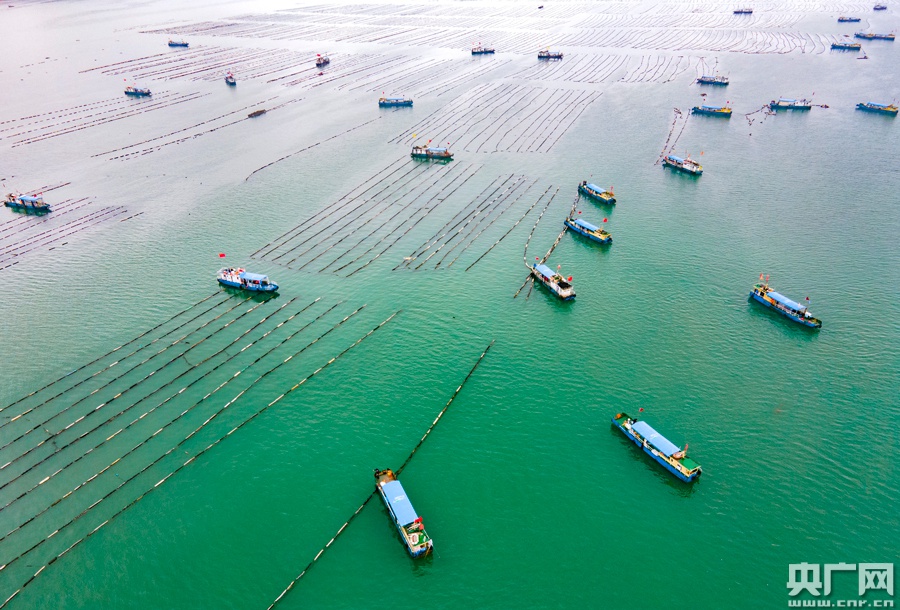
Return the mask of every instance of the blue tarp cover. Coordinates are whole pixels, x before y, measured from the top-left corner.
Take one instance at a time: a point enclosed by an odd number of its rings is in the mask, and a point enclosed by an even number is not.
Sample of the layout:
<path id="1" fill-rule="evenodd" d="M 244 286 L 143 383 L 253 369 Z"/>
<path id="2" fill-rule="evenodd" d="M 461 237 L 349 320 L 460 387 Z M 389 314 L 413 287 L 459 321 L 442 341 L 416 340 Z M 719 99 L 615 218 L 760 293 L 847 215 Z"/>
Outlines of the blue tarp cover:
<path id="1" fill-rule="evenodd" d="M 644 421 L 639 421 L 632 424 L 632 428 L 648 441 L 654 447 L 666 456 L 669 457 L 680 449 L 656 431 Z"/>
<path id="2" fill-rule="evenodd" d="M 598 231 L 599 228 L 596 226 L 586 222 L 580 219 L 576 219 L 573 223 L 589 231 Z"/>
<path id="3" fill-rule="evenodd" d="M 267 282 L 268 278 L 266 275 L 263 275 L 252 273 L 247 272 L 243 272 L 238 276 L 249 281 L 256 280 L 261 281 L 266 280 Z"/>
<path id="4" fill-rule="evenodd" d="M 681 158 L 674 155 L 668 155 L 668 159 L 675 162 L 679 163 L 683 163 L 684 159 Z"/>
<path id="5" fill-rule="evenodd" d="M 555 272 L 545 265 L 541 264 L 536 264 L 535 267 L 538 271 L 540 273 L 549 279 L 557 273 Z"/>
<path id="6" fill-rule="evenodd" d="M 589 189 L 593 190 L 599 193 L 603 192 L 602 188 L 592 183 L 590 183 L 585 186 Z"/>
<path id="7" fill-rule="evenodd" d="M 41 202 L 40 198 L 29 196 L 19 196 L 18 199 L 23 202 L 39 203 Z"/>
<path id="8" fill-rule="evenodd" d="M 445 148 L 429 147 L 427 150 L 431 152 L 435 152 L 442 153 L 447 151 L 447 149 Z"/>
<path id="9" fill-rule="evenodd" d="M 382 490 L 390 505 L 392 510 L 398 521 L 403 526 L 408 525 L 416 520 L 418 516 L 399 481 L 395 480 L 389 482 L 382 486 Z"/>
<path id="10" fill-rule="evenodd" d="M 399 97 L 389 97 L 384 99 L 387 101 L 396 102 L 401 101 L 405 101 L 405 98 Z"/>
<path id="11" fill-rule="evenodd" d="M 779 102 L 793 103 L 797 101 L 798 100 L 793 99 L 783 98 L 779 98 Z"/>
<path id="12" fill-rule="evenodd" d="M 722 106 L 701 105 L 700 109 L 709 110 L 719 110 L 723 108 Z"/>
<path id="13" fill-rule="evenodd" d="M 805 307 L 801 305 L 774 291 L 768 291 L 767 294 L 770 298 L 791 309 L 797 310 L 801 310 Z"/>
<path id="14" fill-rule="evenodd" d="M 867 105 L 880 108 L 887 108 L 888 106 L 889 105 L 870 102 L 866 102 Z"/>

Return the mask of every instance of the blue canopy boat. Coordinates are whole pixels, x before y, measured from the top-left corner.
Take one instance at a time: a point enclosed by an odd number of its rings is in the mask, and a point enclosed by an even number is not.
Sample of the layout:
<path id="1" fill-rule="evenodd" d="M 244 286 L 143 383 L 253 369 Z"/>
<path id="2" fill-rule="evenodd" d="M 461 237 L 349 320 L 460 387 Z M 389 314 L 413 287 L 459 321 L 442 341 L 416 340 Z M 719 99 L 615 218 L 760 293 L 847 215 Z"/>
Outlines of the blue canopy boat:
<path id="1" fill-rule="evenodd" d="M 479 44 L 479 45 L 472 47 L 471 54 L 474 55 L 478 55 L 495 54 L 495 49 L 490 47 L 484 47 Z"/>
<path id="2" fill-rule="evenodd" d="M 534 278 L 542 284 L 556 296 L 563 300 L 570 300 L 574 299 L 576 295 L 571 283 L 571 277 L 567 279 L 543 264 L 534 263 L 529 269 Z"/>
<path id="3" fill-rule="evenodd" d="M 770 109 L 774 111 L 783 110 L 810 110 L 812 106 L 811 101 L 804 99 L 800 100 L 784 98 L 779 98 L 779 101 L 772 100 L 769 104 Z"/>
<path id="4" fill-rule="evenodd" d="M 667 155 L 663 161 L 664 166 L 667 166 L 694 175 L 701 175 L 703 172 L 703 166 L 689 158 L 683 158 L 673 155 Z"/>
<path id="5" fill-rule="evenodd" d="M 612 191 L 612 187 L 608 190 L 604 190 L 595 184 L 584 181 L 579 186 L 579 193 L 595 199 L 607 204 L 616 204 L 616 199 Z"/>
<path id="6" fill-rule="evenodd" d="M 898 116 L 898 106 L 895 104 L 880 104 L 871 102 L 857 103 L 857 109 L 864 110 L 864 111 L 887 114 L 894 116 Z"/>
<path id="7" fill-rule="evenodd" d="M 805 326 L 813 328 L 821 328 L 822 324 L 821 320 L 814 317 L 808 312 L 808 306 L 803 306 L 797 303 L 781 294 L 770 289 L 767 282 L 768 278 L 766 278 L 766 283 L 760 283 L 755 285 L 750 294 L 751 297 L 758 302 L 774 310 L 788 318 Z"/>
<path id="8" fill-rule="evenodd" d="M 705 84 L 722 86 L 726 86 L 729 84 L 729 80 L 726 76 L 710 75 L 703 75 L 698 78 L 696 82 L 699 84 Z"/>
<path id="9" fill-rule="evenodd" d="M 869 40 L 882 40 L 895 41 L 895 34 L 892 33 L 886 34 L 868 33 L 859 31 L 853 35 L 857 38 Z"/>
<path id="10" fill-rule="evenodd" d="M 860 22 L 861 18 L 856 17 L 852 17 L 842 16 L 838 18 L 838 22 L 843 23 L 851 23 Z"/>
<path id="11" fill-rule="evenodd" d="M 225 77 L 225 81 L 227 85 L 232 86 L 236 86 L 236 80 L 233 74 L 230 71 L 226 73 Z"/>
<path id="12" fill-rule="evenodd" d="M 125 88 L 125 94 L 131 96 L 137 97 L 152 96 L 151 92 L 149 88 L 139 88 L 135 86 L 129 86 Z"/>
<path id="13" fill-rule="evenodd" d="M 231 287 L 250 291 L 269 292 L 274 292 L 278 290 L 278 285 L 270 281 L 266 275 L 250 273 L 241 268 L 223 268 L 218 271 L 217 280 L 220 284 Z"/>
<path id="14" fill-rule="evenodd" d="M 390 515 L 411 557 L 420 557 L 433 552 L 433 541 L 425 531 L 422 518 L 416 512 L 407 496 L 405 491 L 393 472 L 389 469 L 383 470 L 375 469 L 376 488 Z"/>
<path id="15" fill-rule="evenodd" d="M 844 42 L 835 42 L 831 44 L 831 50 L 861 50 L 862 47 L 860 43 Z"/>
<path id="16" fill-rule="evenodd" d="M 441 160 L 452 160 L 453 156 L 451 152 L 447 148 L 439 147 L 434 147 L 412 146 L 411 157 L 418 159 Z"/>
<path id="17" fill-rule="evenodd" d="M 563 52 L 559 51 L 551 51 L 548 49 L 539 51 L 537 56 L 539 60 L 546 60 L 563 59 Z"/>
<path id="18" fill-rule="evenodd" d="M 732 109 L 726 106 L 718 106 L 702 105 L 693 107 L 691 111 L 692 114 L 699 114 L 726 118 L 730 118 L 732 114 Z"/>
<path id="19" fill-rule="evenodd" d="M 611 422 L 624 434 L 663 467 L 684 482 L 691 482 L 698 478 L 702 472 L 701 466 L 686 456 L 688 445 L 683 451 L 645 422 L 631 418 L 625 413 L 618 413 Z"/>
<path id="20" fill-rule="evenodd" d="M 4 205 L 13 209 L 29 212 L 40 213 L 52 212 L 50 205 L 44 202 L 42 196 L 36 196 L 16 195 L 10 192 L 4 202 Z"/>
<path id="21" fill-rule="evenodd" d="M 413 107 L 413 100 L 409 98 L 399 97 L 383 97 L 378 100 L 379 107 Z"/>
<path id="22" fill-rule="evenodd" d="M 887 8 L 887 6 L 882 4 L 876 4 L 873 8 L 873 10 L 879 11 L 882 10 L 886 10 Z"/>
<path id="23" fill-rule="evenodd" d="M 733 14 L 752 14 L 754 9 L 750 8 L 740 8 L 742 9 L 737 9 L 733 11 Z"/>
<path id="24" fill-rule="evenodd" d="M 178 41 L 174 41 L 170 39 L 168 42 L 168 46 L 173 48 L 177 47 L 181 48 L 185 48 L 189 47 L 189 43 L 184 41 L 185 40 Z"/>
<path id="25" fill-rule="evenodd" d="M 597 226 L 579 219 L 569 217 L 564 222 L 565 226 L 575 232 L 601 244 L 608 244 L 612 242 L 611 234 Z"/>

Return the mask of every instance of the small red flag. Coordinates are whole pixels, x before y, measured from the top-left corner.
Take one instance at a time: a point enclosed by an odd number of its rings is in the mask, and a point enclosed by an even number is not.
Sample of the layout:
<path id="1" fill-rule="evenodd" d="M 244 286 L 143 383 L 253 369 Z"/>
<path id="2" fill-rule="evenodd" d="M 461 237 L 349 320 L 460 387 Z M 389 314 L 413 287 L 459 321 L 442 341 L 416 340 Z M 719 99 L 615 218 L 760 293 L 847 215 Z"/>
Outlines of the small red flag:
<path id="1" fill-rule="evenodd" d="M 221 252 L 218 254 L 219 258 L 225 258 L 225 253 L 221 253 Z"/>
<path id="2" fill-rule="evenodd" d="M 569 276 L 567 279 L 567 281 L 571 282 L 572 280 L 572 276 Z"/>
<path id="3" fill-rule="evenodd" d="M 639 408 L 639 412 L 643 412 L 644 409 L 643 408 Z"/>
<path id="4" fill-rule="evenodd" d="M 540 260 L 539 257 L 535 257 L 535 260 L 538 261 Z"/>
<path id="5" fill-rule="evenodd" d="M 805 300 L 808 301 L 810 300 L 808 296 L 807 296 Z"/>
<path id="6" fill-rule="evenodd" d="M 603 222 L 606 223 L 608 219 L 606 217 L 605 219 L 604 217 Z"/>
<path id="7" fill-rule="evenodd" d="M 579 214 L 583 213 L 579 210 L 578 213 Z"/>

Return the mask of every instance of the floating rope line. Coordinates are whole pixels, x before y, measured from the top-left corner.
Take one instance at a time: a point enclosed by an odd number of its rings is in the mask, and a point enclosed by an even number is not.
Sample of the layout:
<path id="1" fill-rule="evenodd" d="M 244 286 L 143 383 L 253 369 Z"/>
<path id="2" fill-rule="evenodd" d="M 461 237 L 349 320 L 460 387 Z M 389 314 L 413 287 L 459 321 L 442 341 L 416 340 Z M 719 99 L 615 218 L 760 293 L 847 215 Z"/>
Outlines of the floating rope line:
<path id="1" fill-rule="evenodd" d="M 525 243 L 523 254 L 523 262 L 527 269 L 529 267 L 528 260 L 527 249 L 531 239 L 542 217 L 549 207 L 559 190 L 559 188 L 556 190 L 540 213 Z M 529 270 L 529 275 L 521 287 L 516 292 L 512 298 L 516 298 L 524 287 L 528 284 L 529 280 L 533 281 L 533 277 Z"/>
<path id="2" fill-rule="evenodd" d="M 94 360 L 75 369 L 53 381 L 1 408 L 0 412 L 18 404 L 40 392 L 65 379 L 71 375 L 81 371 L 95 364 L 104 358 L 113 354 L 127 345 L 131 344 L 156 330 L 215 296 L 223 293 L 219 291 L 213 293 L 163 321 L 110 351 L 100 356 Z"/>
<path id="3" fill-rule="evenodd" d="M 5 534 L 0 538 L 0 542 L 33 521 L 120 462 L 129 455 L 147 443 L 209 398 L 234 379 L 285 343 L 329 313 L 342 302 L 338 302 L 323 313 L 297 330 L 268 350 L 263 354 L 231 376 L 188 408 L 179 413 L 176 417 L 161 427 L 122 455 L 39 512 Z M 63 466 L 5 505 L 1 510 L 6 508 L 69 467 L 75 464 L 135 424 L 143 420 L 148 415 L 185 391 L 206 375 L 197 379 L 118 430 L 74 460 Z M 283 321 L 256 340 L 247 345 L 214 368 L 210 373 L 226 364 L 253 345 L 260 342 L 273 332 L 307 310 L 320 300 L 320 297 Z"/>
<path id="4" fill-rule="evenodd" d="M 279 397 L 211 443 L 177 467 L 153 486 L 93 529 L 43 565 L 0 605 L 0 610 L 6 607 L 20 592 L 37 578 L 43 571 L 98 531 L 108 523 L 122 514 L 187 466 L 206 453 L 265 411 L 283 397 L 298 388 L 344 355 L 386 324 L 401 311 L 394 313 L 355 342 L 346 348 L 299 382 Z M 185 437 L 183 441 L 174 446 L 156 460 L 109 492 L 74 518 L 38 543 L 38 545 L 48 540 L 83 516 L 122 487 L 175 451 L 229 406 L 233 404 L 263 378 L 289 361 L 301 352 L 297 352 L 272 369 L 261 375 L 218 411 Z M 0 568 L 0 572 L 38 546 L 36 545 Z M 338 326 L 366 306 L 364 305 L 338 323 Z"/>
<path id="5" fill-rule="evenodd" d="M 374 490 L 338 530 L 325 546 L 321 548 L 314 557 L 304 568 L 275 599 L 266 609 L 272 610 L 294 586 L 302 577 L 306 575 L 313 565 L 346 529 L 349 525 L 376 494 Z M 430 434 L 471 376 L 494 343 L 493 339 L 478 358 L 473 366 L 437 416 L 403 463 L 395 472 L 399 476 L 428 436 Z M 4 607 L 0 604 L 0 610 Z"/>

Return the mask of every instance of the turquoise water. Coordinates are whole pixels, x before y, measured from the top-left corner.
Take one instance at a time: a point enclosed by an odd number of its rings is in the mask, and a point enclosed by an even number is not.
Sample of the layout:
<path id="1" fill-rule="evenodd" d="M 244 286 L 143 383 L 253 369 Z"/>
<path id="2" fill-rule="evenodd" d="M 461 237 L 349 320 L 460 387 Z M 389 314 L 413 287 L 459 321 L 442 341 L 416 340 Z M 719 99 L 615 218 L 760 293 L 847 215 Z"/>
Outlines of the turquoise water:
<path id="1" fill-rule="evenodd" d="M 788 564 L 897 561 L 898 298 L 897 119 L 854 111 L 855 103 L 898 98 L 895 44 L 863 42 L 869 59 L 831 52 L 743 53 L 722 51 L 738 26 L 706 27 L 710 34 L 688 41 L 679 29 L 629 32 L 630 46 L 568 46 L 559 72 L 515 77 L 535 65 L 531 48 L 563 41 L 591 18 L 674 19 L 693 33 L 702 19 L 730 20 L 731 6 L 610 3 L 548 5 L 543 18 L 522 4 L 445 3 L 421 17 L 385 16 L 393 5 L 374 5 L 368 18 L 351 5 L 290 13 L 294 5 L 232 4 L 184 9 L 172 4 L 21 4 L 5 9 L 0 31 L 14 52 L 0 63 L 3 90 L 2 171 L 6 190 L 71 183 L 44 193 L 50 203 L 89 198 L 81 209 L 25 222 L 4 207 L 0 227 L 5 295 L 0 304 L 6 358 L 0 389 L 0 481 L 0 564 L 0 596 L 13 608 L 265 608 L 302 571 L 372 491 L 371 470 L 401 465 L 491 340 L 496 343 L 400 477 L 436 545 L 433 559 L 410 561 L 380 502 L 370 503 L 279 604 L 280 608 L 438 607 L 786 607 Z M 140 77 L 156 97 L 203 96 L 92 126 L 79 104 L 119 104 L 124 75 L 82 70 L 169 52 L 164 40 L 184 35 L 200 58 L 212 48 L 331 54 L 334 73 L 364 56 L 385 56 L 338 80 L 289 86 L 267 79 L 306 68 L 289 62 L 271 76 L 248 63 L 235 66 L 239 87 L 227 90 L 215 66 L 206 79 Z M 548 262 L 574 278 L 577 300 L 563 304 L 540 288 L 524 287 L 523 247 L 541 211 L 559 187 L 529 242 L 526 261 L 544 254 L 557 237 L 580 179 L 615 185 L 616 207 L 579 202 L 583 218 L 606 224 L 615 242 L 608 248 L 565 234 Z M 861 12 L 875 32 L 897 28 L 896 6 L 875 17 L 867 7 L 755 6 L 760 50 L 787 31 L 829 37 L 859 26 L 834 23 L 838 13 Z M 449 136 L 457 158 L 447 167 L 406 161 L 410 138 L 393 139 L 467 102 L 464 95 L 493 84 L 492 111 Z M 510 175 L 535 186 L 467 225 L 464 241 L 441 265 L 391 271 L 461 211 Z M 702 479 L 687 487 L 653 463 L 609 425 L 613 414 L 641 410 L 645 419 L 703 465 Z M 697 179 L 654 166 L 679 110 L 703 101 L 734 105 L 730 121 L 699 117 L 676 121 L 677 153 L 690 152 L 706 169 Z M 803 329 L 746 299 L 761 271 L 791 299 L 809 298 L 823 330 Z M 270 303 L 216 290 L 212 277 L 223 263 L 268 273 L 282 288 Z M 371 232 L 372 256 L 418 218 L 425 218 L 371 265 L 349 277 L 317 269 Z M 265 24 L 249 35 L 145 32 L 206 21 L 321 24 L 337 28 L 290 33 Z M 510 85 L 559 91 L 557 116 L 532 103 L 521 115 L 498 101 Z M 309 218 L 325 220 L 303 234 L 297 265 L 253 254 Z M 502 64 L 476 75 L 466 50 L 477 30 L 504 27 L 493 40 Z M 655 82 L 618 82 L 652 55 L 683 59 L 690 68 Z M 632 61 L 601 82 L 587 82 L 565 66 L 606 54 Z M 530 127 L 558 125 L 565 133 L 549 151 L 513 152 Z M 774 97 L 810 97 L 821 106 L 806 113 L 746 116 Z M 380 79 L 417 97 L 414 109 L 379 112 L 375 105 Z M 701 57 L 732 77 L 725 91 L 691 85 Z M 422 44 L 338 39 L 369 26 L 369 39 L 405 26 Z M 128 211 L 67 236 L 64 224 L 117 205 Z M 155 138 L 162 143 L 186 140 L 121 160 L 113 150 Z M 314 216 L 360 193 L 357 225 L 343 215 Z M 562 114 L 580 92 L 601 94 L 573 121 Z M 855 574 L 836 579 L 834 597 L 856 599 Z M 67 126 L 86 128 L 26 144 L 12 133 L 50 134 Z M 300 386 L 293 388 L 397 311 L 396 316 Z M 258 107 L 271 108 L 263 117 L 209 130 Z M 407 181 L 367 187 L 388 166 Z M 523 215 L 525 219 L 468 272 L 466 268 Z M 395 232 L 373 231 L 406 203 Z M 19 239 L 35 248 L 11 258 Z"/>

